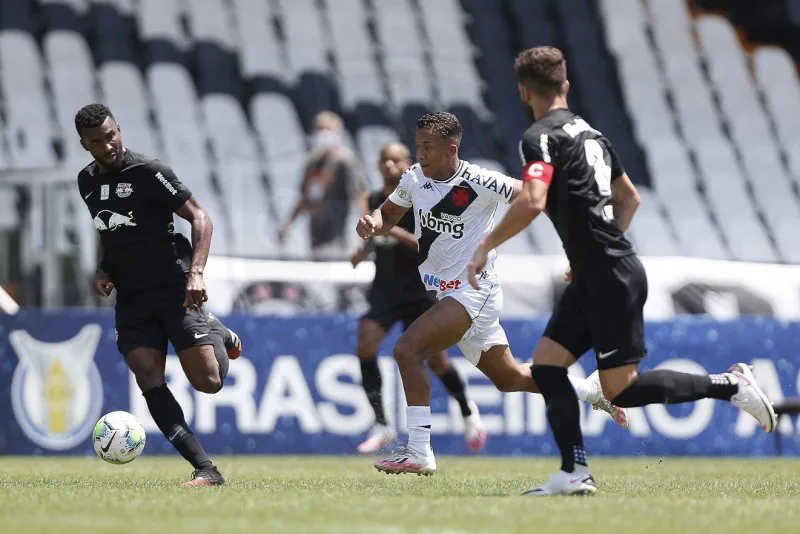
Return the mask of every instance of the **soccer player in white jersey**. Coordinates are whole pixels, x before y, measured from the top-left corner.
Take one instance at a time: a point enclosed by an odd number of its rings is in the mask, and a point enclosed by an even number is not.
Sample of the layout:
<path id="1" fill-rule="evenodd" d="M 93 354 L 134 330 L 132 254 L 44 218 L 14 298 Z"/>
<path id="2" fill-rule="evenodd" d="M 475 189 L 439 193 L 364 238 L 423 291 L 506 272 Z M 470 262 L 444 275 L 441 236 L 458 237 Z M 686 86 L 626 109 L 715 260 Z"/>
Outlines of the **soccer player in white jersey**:
<path id="1" fill-rule="evenodd" d="M 437 112 L 424 115 L 417 121 L 416 146 L 418 163 L 404 173 L 395 191 L 374 211 L 358 220 L 357 233 L 364 239 L 388 233 L 409 209 L 413 209 L 418 250 L 419 272 L 425 285 L 436 292 L 438 301 L 424 313 L 401 335 L 394 348 L 394 354 L 403 382 L 407 404 L 408 445 L 389 458 L 375 462 L 376 469 L 389 473 L 415 473 L 429 475 L 435 471 L 436 463 L 430 443 L 430 387 L 424 363 L 429 356 L 457 344 L 465 356 L 503 392 L 524 391 L 539 393 L 528 366 L 517 363 L 509 349 L 506 335 L 498 320 L 503 302 L 500 284 L 492 265 L 497 253 L 493 251 L 480 276 L 478 289 L 473 289 L 468 282 L 467 267 L 473 251 L 483 237 L 492 230 L 495 212 L 500 202 L 509 203 L 522 190 L 522 182 L 497 172 L 487 170 L 459 159 L 458 152 L 462 131 L 458 118 L 449 113 Z M 620 426 L 627 427 L 627 414 L 604 399 L 596 377 L 585 378 L 570 377 L 577 397 L 611 414 Z"/>

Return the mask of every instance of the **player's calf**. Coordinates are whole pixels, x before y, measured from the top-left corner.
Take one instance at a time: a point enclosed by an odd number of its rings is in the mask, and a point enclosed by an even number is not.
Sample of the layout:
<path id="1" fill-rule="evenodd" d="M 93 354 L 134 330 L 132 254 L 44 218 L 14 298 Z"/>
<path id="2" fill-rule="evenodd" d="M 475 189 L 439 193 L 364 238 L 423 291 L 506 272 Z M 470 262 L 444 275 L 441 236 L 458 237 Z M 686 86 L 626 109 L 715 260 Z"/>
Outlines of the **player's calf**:
<path id="1" fill-rule="evenodd" d="M 194 389 L 201 392 L 212 394 L 217 392 L 221 389 L 223 377 L 221 375 L 221 370 L 219 365 L 217 352 L 221 349 L 212 345 L 203 345 L 201 346 L 193 347 L 179 351 L 178 355 L 182 365 L 185 374 L 188 380 Z M 227 355 L 224 357 L 227 362 Z"/>

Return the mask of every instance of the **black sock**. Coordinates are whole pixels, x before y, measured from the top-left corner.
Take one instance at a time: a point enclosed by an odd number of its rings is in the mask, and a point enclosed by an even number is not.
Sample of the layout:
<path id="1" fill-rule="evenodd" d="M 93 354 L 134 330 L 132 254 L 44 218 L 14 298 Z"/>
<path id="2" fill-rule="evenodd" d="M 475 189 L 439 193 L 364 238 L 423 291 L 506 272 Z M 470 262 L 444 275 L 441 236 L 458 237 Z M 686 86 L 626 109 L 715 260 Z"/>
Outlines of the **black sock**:
<path id="1" fill-rule="evenodd" d="M 645 372 L 639 375 L 632 381 L 630 385 L 610 401 L 619 407 L 639 407 L 651 404 L 672 404 L 683 403 L 708 398 L 723 400 L 729 400 L 738 390 L 738 385 L 733 383 L 724 375 L 719 374 L 705 375 L 697 375 L 662 369 Z"/>
<path id="2" fill-rule="evenodd" d="M 387 423 L 384 412 L 382 397 L 382 379 L 376 359 L 360 359 L 362 379 L 362 386 L 364 390 L 375 415 L 375 420 L 377 424 L 386 425 Z"/>
<path id="3" fill-rule="evenodd" d="M 219 371 L 221 382 L 227 376 L 229 369 L 230 361 L 228 356 L 227 349 L 232 346 L 233 340 L 229 331 L 221 322 L 217 317 L 209 313 L 208 318 L 211 339 L 213 344 L 215 356 L 219 366 Z"/>
<path id="4" fill-rule="evenodd" d="M 574 472 L 576 463 L 585 467 L 587 463 L 580 425 L 580 415 L 577 396 L 568 378 L 567 369 L 555 366 L 533 365 L 532 370 L 533 377 L 545 400 L 547 417 L 556 442 L 560 450 L 562 461 L 561 469 L 569 473 Z"/>
<path id="5" fill-rule="evenodd" d="M 160 386 L 142 393 L 145 399 L 153 419 L 163 434 L 178 452 L 196 469 L 213 466 L 213 464 L 196 437 L 192 432 L 185 420 L 183 410 L 170 391 L 165 383 Z"/>
<path id="6" fill-rule="evenodd" d="M 439 378 L 450 394 L 459 404 L 461 411 L 463 417 L 469 417 L 472 413 L 465 392 L 465 385 L 455 367 L 451 365 L 449 367 Z"/>
<path id="7" fill-rule="evenodd" d="M 800 398 L 788 398 L 774 404 L 774 410 L 778 415 L 787 414 L 792 415 L 800 413 Z"/>

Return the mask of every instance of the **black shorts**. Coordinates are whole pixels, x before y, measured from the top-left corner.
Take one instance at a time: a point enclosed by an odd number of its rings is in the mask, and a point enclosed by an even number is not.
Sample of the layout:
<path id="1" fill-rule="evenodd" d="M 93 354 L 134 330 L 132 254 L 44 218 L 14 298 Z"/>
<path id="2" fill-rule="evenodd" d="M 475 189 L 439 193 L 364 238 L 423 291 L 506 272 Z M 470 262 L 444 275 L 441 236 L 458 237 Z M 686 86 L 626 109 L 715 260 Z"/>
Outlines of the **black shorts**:
<path id="1" fill-rule="evenodd" d="M 191 347 L 212 344 L 208 315 L 202 307 L 198 310 L 190 310 L 182 306 L 185 297 L 183 285 L 170 288 L 151 290 L 130 295 L 118 295 L 116 307 L 116 335 L 118 349 L 124 357 L 136 348 L 151 348 L 166 352 L 170 341 L 177 352 Z"/>
<path id="2" fill-rule="evenodd" d="M 594 348 L 598 369 L 609 369 L 639 363 L 646 355 L 643 312 L 648 290 L 646 274 L 640 261 L 634 254 L 597 264 L 585 275 L 575 280 L 566 288 L 547 325 L 543 335 L 562 345 L 577 359 L 590 349 Z"/>
<path id="3" fill-rule="evenodd" d="M 435 296 L 422 295 L 419 299 L 402 303 L 395 305 L 389 300 L 380 301 L 376 300 L 370 303 L 370 309 L 361 318 L 375 321 L 386 331 L 390 330 L 393 325 L 399 321 L 403 323 L 403 330 L 405 330 L 420 316 L 433 306 L 437 301 Z"/>

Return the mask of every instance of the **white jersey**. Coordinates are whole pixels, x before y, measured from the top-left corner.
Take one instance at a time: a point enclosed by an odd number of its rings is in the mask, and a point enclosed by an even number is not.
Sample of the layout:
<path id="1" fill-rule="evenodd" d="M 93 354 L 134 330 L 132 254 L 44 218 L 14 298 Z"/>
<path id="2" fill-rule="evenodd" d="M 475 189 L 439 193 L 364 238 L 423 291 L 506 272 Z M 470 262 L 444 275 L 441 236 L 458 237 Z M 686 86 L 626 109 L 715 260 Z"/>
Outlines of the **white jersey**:
<path id="1" fill-rule="evenodd" d="M 418 164 L 412 166 L 403 174 L 397 187 L 388 199 L 399 206 L 413 209 L 415 220 L 415 235 L 419 244 L 419 272 L 425 287 L 442 292 L 467 284 L 467 266 L 481 239 L 493 229 L 495 213 L 499 202 L 509 203 L 513 195 L 515 179 L 498 172 L 489 170 L 462 160 L 455 172 L 448 180 L 438 181 L 426 177 Z M 489 255 L 485 270 L 485 277 L 493 276 L 493 264 L 497 254 L 493 249 Z"/>

